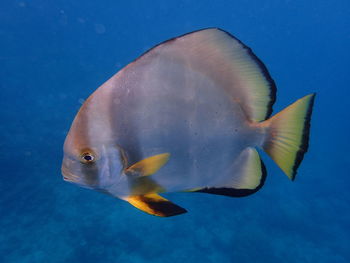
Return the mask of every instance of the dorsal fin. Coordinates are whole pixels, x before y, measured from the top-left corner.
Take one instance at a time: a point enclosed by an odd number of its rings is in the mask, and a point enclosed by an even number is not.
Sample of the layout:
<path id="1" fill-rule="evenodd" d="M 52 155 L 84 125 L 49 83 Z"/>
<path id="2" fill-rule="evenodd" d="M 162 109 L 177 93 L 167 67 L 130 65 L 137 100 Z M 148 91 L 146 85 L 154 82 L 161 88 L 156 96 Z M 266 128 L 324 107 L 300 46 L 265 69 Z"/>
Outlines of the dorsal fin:
<path id="1" fill-rule="evenodd" d="M 189 68 L 208 77 L 224 89 L 234 101 L 240 104 L 248 118 L 252 121 L 261 121 L 267 119 L 272 112 L 272 106 L 275 101 L 275 96 L 276 90 L 274 82 L 265 66 L 256 56 L 249 47 L 246 46 L 240 41 L 228 33 L 218 28 L 211 28 L 193 32 L 164 42 L 151 49 L 131 64 L 138 63 L 146 63 L 150 66 L 159 62 L 159 60 L 167 60 L 171 63 L 177 63 Z"/>

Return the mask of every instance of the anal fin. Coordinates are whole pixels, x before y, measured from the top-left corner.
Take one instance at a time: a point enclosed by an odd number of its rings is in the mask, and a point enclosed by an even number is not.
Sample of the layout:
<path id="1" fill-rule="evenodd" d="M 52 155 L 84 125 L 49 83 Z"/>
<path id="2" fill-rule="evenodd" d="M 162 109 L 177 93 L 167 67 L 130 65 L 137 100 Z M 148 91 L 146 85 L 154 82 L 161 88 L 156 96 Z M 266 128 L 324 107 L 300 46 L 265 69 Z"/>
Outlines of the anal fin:
<path id="1" fill-rule="evenodd" d="M 127 201 L 132 205 L 137 208 L 149 214 L 162 217 L 168 217 L 177 215 L 182 214 L 187 212 L 185 209 L 173 203 L 157 194 L 153 193 L 154 194 L 138 195 L 133 195 L 126 198 L 124 199 Z"/>
<path id="2" fill-rule="evenodd" d="M 241 153 L 234 163 L 231 168 L 228 172 L 233 174 L 224 182 L 218 183 L 217 185 L 194 190 L 193 192 L 198 192 L 221 195 L 229 196 L 234 197 L 242 197 L 250 195 L 258 191 L 263 185 L 265 181 L 266 175 L 266 169 L 263 163 L 260 158 L 259 154 L 255 148 L 248 147 Z"/>

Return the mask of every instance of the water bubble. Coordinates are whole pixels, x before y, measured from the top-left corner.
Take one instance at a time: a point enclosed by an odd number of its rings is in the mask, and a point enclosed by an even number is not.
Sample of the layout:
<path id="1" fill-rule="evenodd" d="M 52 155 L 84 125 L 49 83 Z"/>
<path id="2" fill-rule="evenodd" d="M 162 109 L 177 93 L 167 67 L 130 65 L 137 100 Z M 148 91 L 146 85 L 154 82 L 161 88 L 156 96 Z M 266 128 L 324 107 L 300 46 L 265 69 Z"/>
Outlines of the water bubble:
<path id="1" fill-rule="evenodd" d="M 18 3 L 18 6 L 23 8 L 26 7 L 26 3 L 23 1 L 22 1 Z"/>
<path id="2" fill-rule="evenodd" d="M 82 24 L 83 24 L 87 21 L 83 18 L 79 17 L 78 19 L 77 17 L 77 21 Z"/>
<path id="3" fill-rule="evenodd" d="M 95 32 L 98 34 L 104 34 L 106 31 L 106 29 L 104 25 L 102 24 L 96 24 L 94 26 L 95 28 Z"/>

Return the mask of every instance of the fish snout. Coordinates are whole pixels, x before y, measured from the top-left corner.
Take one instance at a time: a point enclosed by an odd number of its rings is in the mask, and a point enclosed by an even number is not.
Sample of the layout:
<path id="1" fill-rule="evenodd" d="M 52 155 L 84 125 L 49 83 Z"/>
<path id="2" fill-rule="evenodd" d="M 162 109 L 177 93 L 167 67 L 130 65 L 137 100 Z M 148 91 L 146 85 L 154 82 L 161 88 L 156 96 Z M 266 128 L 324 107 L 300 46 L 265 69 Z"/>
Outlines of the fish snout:
<path id="1" fill-rule="evenodd" d="M 63 164 L 61 168 L 61 171 L 64 181 L 73 182 L 73 183 L 78 181 L 78 176 L 77 176 L 70 172 L 68 168 Z"/>

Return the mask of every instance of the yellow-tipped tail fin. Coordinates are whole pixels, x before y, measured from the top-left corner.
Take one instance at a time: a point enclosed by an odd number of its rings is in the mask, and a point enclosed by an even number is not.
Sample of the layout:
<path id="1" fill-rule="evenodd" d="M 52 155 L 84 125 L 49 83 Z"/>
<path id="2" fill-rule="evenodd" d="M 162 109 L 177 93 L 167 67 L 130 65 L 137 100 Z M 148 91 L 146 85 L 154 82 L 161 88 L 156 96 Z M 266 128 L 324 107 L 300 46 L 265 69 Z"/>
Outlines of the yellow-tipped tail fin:
<path id="1" fill-rule="evenodd" d="M 269 119 L 261 123 L 260 125 L 266 128 L 268 132 L 263 147 L 265 151 L 277 164 L 291 180 L 295 179 L 297 169 L 299 166 L 308 148 L 310 124 L 312 110 L 315 94 L 310 94 L 298 100 L 280 112 Z"/>
<path id="2" fill-rule="evenodd" d="M 187 212 L 185 209 L 173 203 L 157 194 L 148 194 L 144 195 L 136 195 L 125 198 L 125 200 L 135 207 L 147 213 L 155 216 L 166 217 L 173 216 L 185 213 Z"/>
<path id="3" fill-rule="evenodd" d="M 163 166 L 168 162 L 170 155 L 169 153 L 162 153 L 164 154 L 160 154 L 149 157 L 138 162 L 132 165 L 125 170 L 126 174 L 130 173 L 132 174 L 136 173 L 141 176 L 148 176 L 154 174 Z"/>

